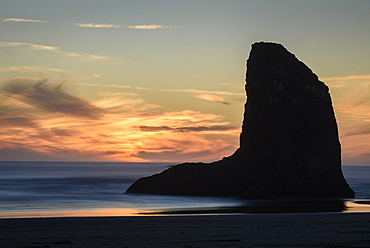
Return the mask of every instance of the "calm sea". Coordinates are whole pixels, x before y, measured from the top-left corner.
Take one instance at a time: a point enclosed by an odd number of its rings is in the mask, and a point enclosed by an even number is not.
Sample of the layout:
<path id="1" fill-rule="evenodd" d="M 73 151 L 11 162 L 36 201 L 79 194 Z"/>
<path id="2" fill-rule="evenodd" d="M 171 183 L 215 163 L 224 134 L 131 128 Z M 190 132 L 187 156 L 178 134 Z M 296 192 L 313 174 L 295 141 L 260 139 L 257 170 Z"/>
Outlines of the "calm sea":
<path id="1" fill-rule="evenodd" d="M 184 197 L 145 195 L 127 195 L 123 194 L 132 183 L 139 178 L 161 172 L 170 164 L 158 163 L 117 163 L 95 162 L 0 162 L 0 218 L 19 217 L 66 216 L 124 216 L 155 212 L 192 214 L 197 213 L 239 213 L 260 212 L 257 210 L 269 208 L 278 204 L 282 206 L 287 203 L 259 201 L 248 201 L 235 198 L 211 197 Z M 356 199 L 341 202 L 343 209 L 335 207 L 335 211 L 327 208 L 314 209 L 313 212 L 331 211 L 370 212 L 370 166 L 344 166 L 343 171 L 348 182 L 356 193 Z M 289 204 L 300 211 L 301 205 L 319 205 L 323 202 L 304 202 Z M 332 206 L 332 201 L 328 205 Z"/>

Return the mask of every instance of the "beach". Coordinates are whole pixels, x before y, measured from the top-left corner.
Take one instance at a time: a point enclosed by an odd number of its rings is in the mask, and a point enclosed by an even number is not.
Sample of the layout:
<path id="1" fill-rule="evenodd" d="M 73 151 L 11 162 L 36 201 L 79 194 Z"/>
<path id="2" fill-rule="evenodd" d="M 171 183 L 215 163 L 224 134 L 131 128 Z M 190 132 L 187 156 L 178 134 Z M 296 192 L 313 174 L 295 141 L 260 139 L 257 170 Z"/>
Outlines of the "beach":
<path id="1" fill-rule="evenodd" d="M 240 215 L 187 215 L 153 216 L 113 217 L 78 217 L 56 218 L 32 218 L 0 219 L 0 248 L 52 248 L 113 247 L 122 248 L 126 247 L 135 248 L 152 247 L 170 248 L 231 247 L 364 247 L 370 247 L 370 213 L 311 213 L 309 214 L 272 214 Z"/>
<path id="2" fill-rule="evenodd" d="M 336 199 L 280 199 L 259 201 L 224 197 L 195 197 L 122 194 L 137 178 L 162 171 L 167 164 L 125 163 L 105 163 L 25 162 L 0 162 L 0 248 L 77 248 L 104 247 L 157 248 L 244 247 L 370 247 L 370 187 L 369 183 L 370 167 L 364 166 L 343 166 L 344 172 L 351 186 L 356 192 L 357 199 L 340 200 Z"/>

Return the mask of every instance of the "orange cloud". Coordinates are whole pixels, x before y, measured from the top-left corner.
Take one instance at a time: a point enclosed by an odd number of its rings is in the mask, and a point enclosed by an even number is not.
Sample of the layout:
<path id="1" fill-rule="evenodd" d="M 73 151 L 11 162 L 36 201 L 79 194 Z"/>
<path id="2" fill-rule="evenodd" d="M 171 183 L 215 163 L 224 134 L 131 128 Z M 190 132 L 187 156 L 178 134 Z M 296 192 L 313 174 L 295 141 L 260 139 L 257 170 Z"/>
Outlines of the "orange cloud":
<path id="1" fill-rule="evenodd" d="M 143 161 L 166 161 L 170 162 L 191 161 L 208 161 L 218 159 L 231 154 L 237 147 L 240 128 L 231 126 L 229 122 L 223 121 L 223 116 L 190 110 L 176 111 L 169 111 L 160 106 L 147 103 L 133 94 L 117 94 L 106 92 L 101 95 L 101 99 L 91 102 L 69 94 L 63 91 L 59 85 L 49 82 L 47 78 L 18 78 L 2 88 L 3 96 L 0 96 L 0 137 L 2 141 L 0 145 L 0 154 L 3 159 L 16 160 L 23 158 L 27 160 L 81 160 L 130 161 L 134 162 Z"/>
<path id="2" fill-rule="evenodd" d="M 91 101 L 69 94 L 57 83 L 51 82 L 46 78 L 23 77 L 4 84 L 0 98 L 0 155 L 3 159 L 12 160 L 24 158 L 26 160 L 73 160 L 106 161 L 158 161 L 173 162 L 196 161 L 211 161 L 230 155 L 237 148 L 240 129 L 223 120 L 223 116 L 191 110 L 173 111 L 166 109 L 162 106 L 147 103 L 136 94 L 131 93 L 101 92 L 99 100 Z M 339 128 L 344 164 L 359 164 L 370 160 L 370 103 L 367 90 L 368 84 L 366 79 L 358 79 L 354 85 L 353 81 L 342 81 L 346 87 L 331 89 Z M 228 97 L 228 92 L 206 92 L 188 89 L 178 91 L 192 94 L 212 96 L 208 100 L 222 94 Z M 22 73 L 27 75 L 37 69 L 28 67 L 4 68 L 2 73 Z M 123 86 L 129 90 L 135 87 Z M 218 99 L 222 103 L 226 101 Z"/>
<path id="3" fill-rule="evenodd" d="M 322 80 L 326 81 L 329 86 L 333 100 L 334 106 L 339 128 L 340 138 L 342 146 L 342 158 L 344 164 L 355 164 L 368 163 L 370 160 L 369 152 L 370 146 L 370 89 L 370 74 L 365 74 L 363 75 L 354 75 L 339 77 L 324 78 Z"/>

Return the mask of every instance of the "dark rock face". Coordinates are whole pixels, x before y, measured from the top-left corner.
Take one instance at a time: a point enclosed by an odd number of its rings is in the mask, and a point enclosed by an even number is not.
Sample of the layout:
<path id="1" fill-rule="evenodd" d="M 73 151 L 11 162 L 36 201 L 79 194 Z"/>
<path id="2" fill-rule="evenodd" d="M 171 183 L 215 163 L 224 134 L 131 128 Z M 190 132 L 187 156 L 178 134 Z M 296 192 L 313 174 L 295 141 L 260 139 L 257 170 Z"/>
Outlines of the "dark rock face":
<path id="1" fill-rule="evenodd" d="M 261 42 L 253 44 L 247 64 L 246 87 L 247 96 L 242 131 L 240 138 L 240 148 L 231 156 L 210 164 L 198 163 L 187 163 L 175 166 L 156 175 L 139 179 L 127 191 L 127 193 L 162 194 L 173 195 L 241 196 L 247 198 L 300 197 L 328 197 L 351 198 L 355 195 L 344 179 L 341 169 L 341 148 L 338 136 L 338 131 L 328 87 L 304 64 L 279 44 Z"/>

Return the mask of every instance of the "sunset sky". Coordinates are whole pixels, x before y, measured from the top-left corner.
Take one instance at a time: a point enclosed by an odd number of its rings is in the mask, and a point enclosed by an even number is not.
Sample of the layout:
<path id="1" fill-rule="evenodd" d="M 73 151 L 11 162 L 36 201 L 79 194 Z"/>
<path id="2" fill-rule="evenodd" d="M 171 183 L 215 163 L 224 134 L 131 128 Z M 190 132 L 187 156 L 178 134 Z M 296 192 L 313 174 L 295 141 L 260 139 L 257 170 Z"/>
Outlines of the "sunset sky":
<path id="1" fill-rule="evenodd" d="M 185 1 L 169 0 L 126 1 L 122 0 L 47 0 L 13 0 L 0 2 L 0 160 L 73 161 L 140 161 L 164 162 L 213 161 L 232 154 L 238 146 L 245 100 L 245 65 L 252 43 L 259 41 L 269 41 L 281 43 L 307 65 L 329 86 L 339 127 L 343 165 L 370 165 L 370 1 L 366 0 L 253 0 L 189 0 Z"/>

